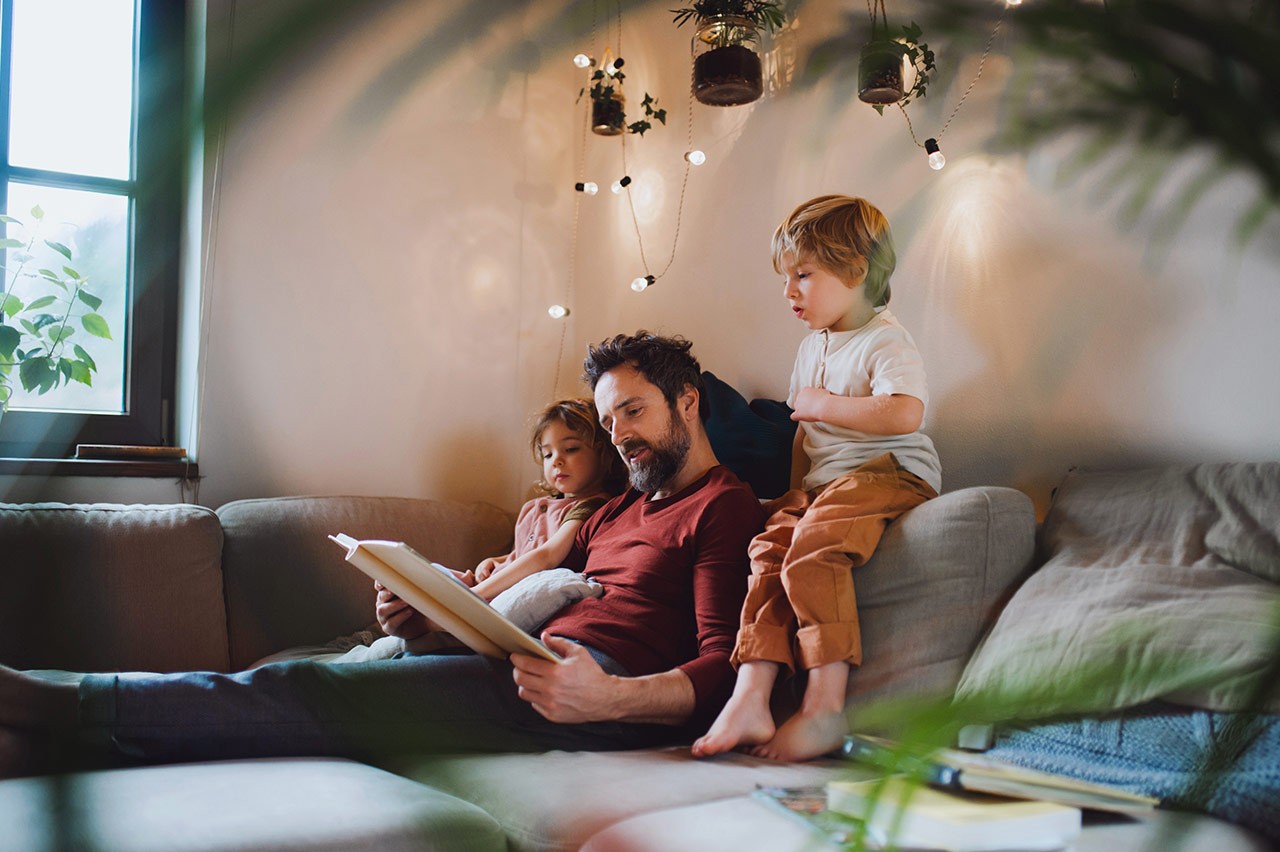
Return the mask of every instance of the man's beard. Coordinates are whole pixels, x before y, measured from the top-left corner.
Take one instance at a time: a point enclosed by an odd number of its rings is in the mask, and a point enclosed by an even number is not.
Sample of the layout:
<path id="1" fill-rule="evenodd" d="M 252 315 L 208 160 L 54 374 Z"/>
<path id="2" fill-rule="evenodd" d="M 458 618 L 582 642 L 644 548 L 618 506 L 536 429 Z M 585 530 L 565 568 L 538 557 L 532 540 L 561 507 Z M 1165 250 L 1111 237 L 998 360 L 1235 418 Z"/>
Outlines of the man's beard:
<path id="1" fill-rule="evenodd" d="M 621 449 L 624 459 L 637 449 L 646 448 L 650 451 L 646 458 L 633 465 L 628 462 L 629 482 L 638 490 L 650 494 L 659 490 L 674 478 L 684 464 L 691 446 L 691 436 L 687 427 L 673 411 L 671 426 L 656 446 L 640 440 L 625 442 Z"/>

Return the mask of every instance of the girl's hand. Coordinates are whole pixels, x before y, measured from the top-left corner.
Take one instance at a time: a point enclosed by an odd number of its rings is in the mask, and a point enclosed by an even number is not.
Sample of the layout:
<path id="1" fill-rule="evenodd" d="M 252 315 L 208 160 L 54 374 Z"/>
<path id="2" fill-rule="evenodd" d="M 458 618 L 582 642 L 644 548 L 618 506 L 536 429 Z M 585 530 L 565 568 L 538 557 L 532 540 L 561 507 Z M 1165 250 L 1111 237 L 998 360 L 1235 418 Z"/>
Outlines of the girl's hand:
<path id="1" fill-rule="evenodd" d="M 483 560 L 474 570 L 474 577 L 477 582 L 485 580 L 494 573 L 497 568 L 497 563 L 495 559 L 491 557 Z"/>
<path id="2" fill-rule="evenodd" d="M 791 416 L 792 421 L 815 422 L 824 420 L 823 411 L 827 399 L 833 395 L 828 391 L 820 388 L 803 388 L 797 393 L 795 408 Z"/>

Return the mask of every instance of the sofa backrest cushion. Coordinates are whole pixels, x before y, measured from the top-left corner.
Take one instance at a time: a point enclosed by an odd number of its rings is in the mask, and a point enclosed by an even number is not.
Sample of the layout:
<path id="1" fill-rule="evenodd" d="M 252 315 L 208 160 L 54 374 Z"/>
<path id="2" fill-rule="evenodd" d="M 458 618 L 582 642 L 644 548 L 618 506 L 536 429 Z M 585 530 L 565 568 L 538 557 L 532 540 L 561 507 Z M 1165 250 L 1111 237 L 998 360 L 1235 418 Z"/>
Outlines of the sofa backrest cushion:
<path id="1" fill-rule="evenodd" d="M 58 668 L 84 671 L 133 670 L 165 672 L 189 669 L 227 670 L 227 640 L 221 569 L 221 529 L 213 510 L 193 505 L 36 504 L 0 504 L 0 661 L 17 668 Z"/>
<path id="2" fill-rule="evenodd" d="M 890 524 L 872 559 L 854 571 L 864 662 L 851 670 L 847 698 L 855 730 L 878 729 L 883 713 L 894 723 L 898 701 L 917 703 L 922 699 L 950 697 L 969 657 L 1018 581 L 1031 569 L 1035 542 L 1035 517 L 1031 499 L 1017 490 L 999 487 L 974 487 L 946 493 L 915 508 Z"/>
<path id="3" fill-rule="evenodd" d="M 485 557 L 507 553 L 512 543 L 513 520 L 507 513 L 489 504 L 424 499 L 332 496 L 253 499 L 231 502 L 216 510 L 224 532 L 223 560 L 231 665 L 241 669 L 266 656 L 292 646 L 321 644 L 369 625 L 374 619 L 372 581 L 344 560 L 344 551 L 327 536 L 343 532 L 356 538 L 403 541 L 428 558 L 449 566 L 469 570 Z"/>

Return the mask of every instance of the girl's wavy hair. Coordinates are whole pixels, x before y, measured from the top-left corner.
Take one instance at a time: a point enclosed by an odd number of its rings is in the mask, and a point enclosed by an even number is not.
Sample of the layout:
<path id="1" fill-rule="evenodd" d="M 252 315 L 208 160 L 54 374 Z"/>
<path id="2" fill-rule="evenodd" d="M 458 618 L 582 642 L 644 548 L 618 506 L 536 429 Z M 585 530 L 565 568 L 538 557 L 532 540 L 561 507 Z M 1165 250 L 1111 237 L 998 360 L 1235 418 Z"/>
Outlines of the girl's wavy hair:
<path id="1" fill-rule="evenodd" d="M 544 432 L 553 423 L 561 423 L 581 439 L 596 455 L 603 473 L 602 486 L 610 494 L 617 494 L 622 491 L 627 478 L 620 456 L 612 444 L 608 435 L 600 424 L 593 403 L 584 399 L 565 399 L 550 404 L 535 418 L 531 432 L 530 448 L 536 463 L 542 464 L 541 438 Z M 542 491 L 557 497 L 563 495 L 543 478 L 535 484 Z"/>
<path id="2" fill-rule="evenodd" d="M 888 220 L 881 211 L 865 199 L 841 195 L 823 195 L 800 204 L 779 226 L 772 237 L 772 257 L 775 271 L 781 273 L 787 256 L 794 262 L 812 262 L 847 282 L 857 279 L 865 266 L 866 276 L 864 285 L 867 300 L 876 308 L 887 305 L 891 296 L 889 280 L 896 265 L 896 253 Z"/>

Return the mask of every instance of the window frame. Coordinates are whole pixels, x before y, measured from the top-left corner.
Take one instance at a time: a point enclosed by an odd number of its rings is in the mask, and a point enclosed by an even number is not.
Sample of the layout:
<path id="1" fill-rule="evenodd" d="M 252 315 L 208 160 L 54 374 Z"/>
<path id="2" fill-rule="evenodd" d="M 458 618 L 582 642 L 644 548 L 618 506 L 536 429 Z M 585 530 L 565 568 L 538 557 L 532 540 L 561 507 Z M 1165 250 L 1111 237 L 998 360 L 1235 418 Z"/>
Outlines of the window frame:
<path id="1" fill-rule="evenodd" d="M 80 443 L 147 446 L 173 445 L 178 301 L 183 206 L 183 183 L 189 152 L 185 123 L 188 69 L 185 2 L 170 0 L 138 0 L 135 19 L 132 163 L 128 181 L 15 167 L 9 163 L 10 87 L 14 0 L 0 0 L 0 209 L 7 208 L 9 182 L 123 194 L 129 198 L 128 244 L 126 262 L 129 313 L 126 320 L 124 412 L 120 414 L 25 411 L 10 409 L 0 421 L 0 458 L 70 458 Z"/>

